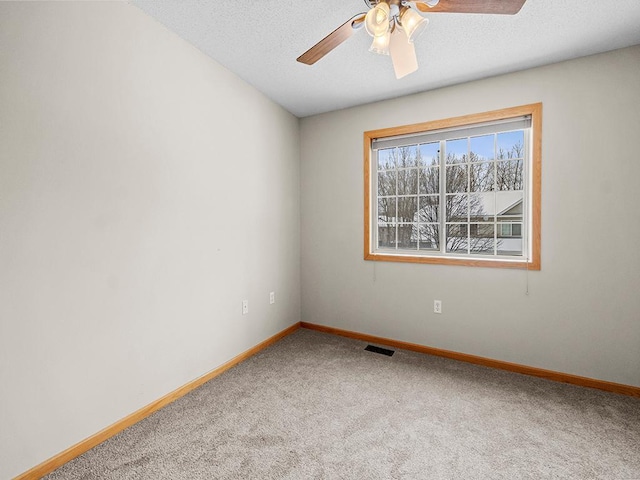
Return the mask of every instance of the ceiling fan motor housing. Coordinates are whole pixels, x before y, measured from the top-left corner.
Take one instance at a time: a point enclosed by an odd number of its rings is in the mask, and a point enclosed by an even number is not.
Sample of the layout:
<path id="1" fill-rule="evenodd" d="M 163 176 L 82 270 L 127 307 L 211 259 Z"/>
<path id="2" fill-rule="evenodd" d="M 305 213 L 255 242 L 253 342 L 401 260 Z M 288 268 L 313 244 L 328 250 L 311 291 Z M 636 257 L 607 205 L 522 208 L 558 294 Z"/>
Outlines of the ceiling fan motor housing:
<path id="1" fill-rule="evenodd" d="M 373 8 L 378 2 L 378 0 L 364 0 L 365 3 L 369 8 Z"/>
<path id="2" fill-rule="evenodd" d="M 401 0 L 364 0 L 365 4 L 370 8 L 372 8 L 376 5 L 382 1 L 385 1 L 390 6 L 395 5 L 399 6 L 402 3 Z"/>
<path id="3" fill-rule="evenodd" d="M 395 6 L 399 7 L 402 5 L 406 5 L 410 2 L 407 0 L 364 0 L 364 2 L 369 8 L 373 8 L 376 5 L 382 1 L 384 1 L 391 6 L 395 5 Z M 438 4 L 440 0 L 417 0 L 431 7 L 432 7 Z"/>

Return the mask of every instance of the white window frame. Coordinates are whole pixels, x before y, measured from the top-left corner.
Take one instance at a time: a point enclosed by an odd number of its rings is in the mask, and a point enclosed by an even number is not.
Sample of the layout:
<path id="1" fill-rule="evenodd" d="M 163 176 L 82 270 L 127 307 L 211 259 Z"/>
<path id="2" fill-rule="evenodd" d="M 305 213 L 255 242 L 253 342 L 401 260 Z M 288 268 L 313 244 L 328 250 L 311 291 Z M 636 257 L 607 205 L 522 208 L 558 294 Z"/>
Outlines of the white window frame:
<path id="1" fill-rule="evenodd" d="M 365 260 L 445 264 L 513 268 L 540 269 L 540 236 L 541 126 L 542 104 L 538 103 L 477 114 L 425 123 L 365 132 Z M 446 251 L 446 229 L 448 224 L 445 219 L 446 175 L 445 151 L 444 147 L 447 139 L 469 137 L 491 133 L 515 130 L 525 130 L 523 218 L 521 231 L 523 244 L 522 255 L 497 255 L 501 224 L 514 222 L 502 222 L 494 215 L 494 254 L 455 253 Z M 378 166 L 377 151 L 384 148 L 422 144 L 440 141 L 439 171 L 440 176 L 439 209 L 440 250 L 398 249 L 398 222 L 394 222 L 396 230 L 395 248 L 378 248 Z M 467 215 L 467 234 L 474 223 Z M 415 195 L 418 199 L 423 195 L 418 191 Z M 395 199 L 402 198 L 396 191 Z"/>

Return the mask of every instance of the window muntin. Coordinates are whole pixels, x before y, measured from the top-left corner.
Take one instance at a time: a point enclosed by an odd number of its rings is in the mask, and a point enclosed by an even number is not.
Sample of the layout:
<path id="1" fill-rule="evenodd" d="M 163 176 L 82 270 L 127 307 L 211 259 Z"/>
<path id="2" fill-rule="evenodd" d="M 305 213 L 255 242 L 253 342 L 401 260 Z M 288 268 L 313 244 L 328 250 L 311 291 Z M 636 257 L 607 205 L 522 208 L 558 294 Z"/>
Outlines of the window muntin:
<path id="1" fill-rule="evenodd" d="M 365 258 L 374 260 L 415 261 L 426 263 L 454 263 L 493 266 L 511 266 L 504 263 L 515 263 L 534 269 L 539 268 L 539 188 L 540 138 L 532 131 L 540 126 L 541 104 L 528 106 L 418 125 L 365 133 L 371 162 L 365 157 L 365 172 L 373 165 L 373 171 L 369 172 L 371 183 L 365 189 L 365 209 L 371 217 L 365 219 Z M 429 128 L 432 124 L 445 128 Z"/>

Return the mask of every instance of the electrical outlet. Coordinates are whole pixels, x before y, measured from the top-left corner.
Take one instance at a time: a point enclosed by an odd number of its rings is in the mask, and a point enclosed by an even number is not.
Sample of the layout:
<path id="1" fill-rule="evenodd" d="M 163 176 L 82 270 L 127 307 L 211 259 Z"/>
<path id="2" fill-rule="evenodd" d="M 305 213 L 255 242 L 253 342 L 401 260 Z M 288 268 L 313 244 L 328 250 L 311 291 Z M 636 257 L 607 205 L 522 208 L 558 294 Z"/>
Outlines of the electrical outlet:
<path id="1" fill-rule="evenodd" d="M 274 304 L 275 302 L 275 292 L 270 292 L 269 297 L 269 302 L 270 304 Z"/>
<path id="2" fill-rule="evenodd" d="M 434 313 L 439 314 L 443 313 L 442 312 L 442 302 L 439 300 L 434 300 Z"/>
<path id="3" fill-rule="evenodd" d="M 249 313 L 249 311 L 248 300 L 243 300 L 242 303 L 242 314 L 245 315 Z"/>

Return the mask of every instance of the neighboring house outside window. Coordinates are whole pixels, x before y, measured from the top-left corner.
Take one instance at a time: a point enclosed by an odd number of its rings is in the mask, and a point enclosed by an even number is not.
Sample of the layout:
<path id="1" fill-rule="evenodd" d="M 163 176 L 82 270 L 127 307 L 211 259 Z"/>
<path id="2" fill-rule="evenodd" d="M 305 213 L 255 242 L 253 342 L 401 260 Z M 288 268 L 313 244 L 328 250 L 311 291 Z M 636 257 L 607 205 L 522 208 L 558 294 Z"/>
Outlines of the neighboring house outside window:
<path id="1" fill-rule="evenodd" d="M 541 103 L 475 115 L 365 133 L 365 259 L 372 260 L 436 263 L 540 269 L 540 157 Z"/>

